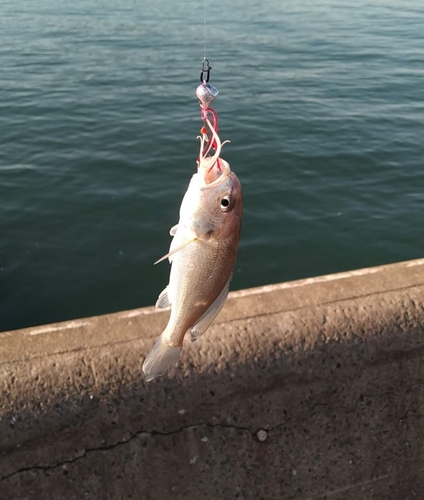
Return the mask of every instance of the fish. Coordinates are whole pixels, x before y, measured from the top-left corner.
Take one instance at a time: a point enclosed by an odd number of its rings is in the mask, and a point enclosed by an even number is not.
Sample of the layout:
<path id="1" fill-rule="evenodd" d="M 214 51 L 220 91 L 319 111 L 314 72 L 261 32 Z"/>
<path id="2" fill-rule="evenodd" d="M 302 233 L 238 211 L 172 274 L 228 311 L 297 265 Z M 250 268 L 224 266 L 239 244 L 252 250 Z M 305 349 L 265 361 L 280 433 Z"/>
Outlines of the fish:
<path id="1" fill-rule="evenodd" d="M 205 333 L 222 308 L 227 298 L 238 251 L 243 211 L 242 188 L 239 180 L 226 160 L 219 158 L 223 144 L 210 121 L 207 117 L 205 121 L 211 131 L 215 153 L 211 156 L 208 155 L 212 143 L 212 139 L 205 145 L 208 140 L 206 132 L 200 137 L 201 143 L 197 171 L 192 177 L 180 207 L 178 224 L 169 231 L 173 237 L 168 254 L 158 260 L 155 264 L 168 258 L 171 264 L 169 283 L 159 296 L 155 306 L 160 309 L 172 308 L 167 326 L 146 357 L 142 367 L 147 383 L 159 376 L 173 373 L 177 361 L 181 352 L 185 336 L 189 331 L 191 342 L 196 341 Z"/>

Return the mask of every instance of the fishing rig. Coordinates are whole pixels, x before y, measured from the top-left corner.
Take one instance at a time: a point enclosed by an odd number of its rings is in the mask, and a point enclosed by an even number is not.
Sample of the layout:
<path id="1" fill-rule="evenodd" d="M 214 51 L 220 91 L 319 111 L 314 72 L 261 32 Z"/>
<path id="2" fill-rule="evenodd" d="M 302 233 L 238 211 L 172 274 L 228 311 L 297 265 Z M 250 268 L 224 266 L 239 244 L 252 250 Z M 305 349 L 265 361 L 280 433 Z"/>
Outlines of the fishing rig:
<path id="1" fill-rule="evenodd" d="M 204 124 L 200 130 L 204 140 L 204 148 L 200 155 L 204 158 L 208 155 L 211 149 L 216 149 L 217 146 L 216 141 L 213 136 L 212 130 L 208 130 L 207 124 L 212 127 L 216 134 L 218 133 L 218 117 L 216 111 L 210 107 L 211 104 L 219 92 L 213 85 L 209 83 L 210 73 L 212 68 L 209 63 L 208 59 L 204 58 L 202 62 L 200 74 L 200 80 L 201 84 L 197 87 L 195 92 L 201 108 L 201 118 Z M 219 163 L 218 163 L 219 171 L 220 170 Z"/>

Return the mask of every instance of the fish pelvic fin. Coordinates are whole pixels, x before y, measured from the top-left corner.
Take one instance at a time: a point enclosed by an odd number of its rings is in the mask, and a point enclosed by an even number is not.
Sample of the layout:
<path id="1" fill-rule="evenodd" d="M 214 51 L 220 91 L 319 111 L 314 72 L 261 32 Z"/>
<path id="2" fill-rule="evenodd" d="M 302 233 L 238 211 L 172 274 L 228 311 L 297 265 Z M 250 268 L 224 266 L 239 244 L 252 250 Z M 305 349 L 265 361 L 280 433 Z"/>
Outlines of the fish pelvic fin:
<path id="1" fill-rule="evenodd" d="M 160 294 L 155 305 L 155 307 L 161 309 L 165 309 L 171 306 L 171 304 L 169 298 L 168 289 L 168 285 Z"/>
<path id="2" fill-rule="evenodd" d="M 169 346 L 167 342 L 163 338 L 163 333 L 157 340 L 145 359 L 142 367 L 146 382 L 150 381 L 157 377 L 161 376 L 167 373 L 172 374 L 175 367 L 175 364 L 181 352 L 182 346 Z"/>

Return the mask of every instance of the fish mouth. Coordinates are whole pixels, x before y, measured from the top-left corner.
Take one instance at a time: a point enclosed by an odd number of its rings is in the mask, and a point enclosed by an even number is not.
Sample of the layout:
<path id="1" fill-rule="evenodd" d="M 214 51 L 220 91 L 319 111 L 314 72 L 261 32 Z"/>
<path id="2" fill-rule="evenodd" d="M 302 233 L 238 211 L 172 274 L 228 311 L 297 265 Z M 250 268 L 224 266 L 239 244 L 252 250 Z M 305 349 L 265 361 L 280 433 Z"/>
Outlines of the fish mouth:
<path id="1" fill-rule="evenodd" d="M 210 141 L 210 145 L 205 149 L 205 142 L 209 139 L 205 133 L 200 138 L 200 148 L 198 169 L 198 173 L 205 185 L 200 188 L 203 190 L 218 186 L 220 184 L 230 177 L 232 172 L 228 163 L 220 157 L 222 146 L 229 141 L 225 141 L 222 143 L 210 120 L 206 116 L 205 121 L 211 132 L 213 140 Z M 214 156 L 208 156 L 209 151 L 213 142 L 216 146 Z"/>

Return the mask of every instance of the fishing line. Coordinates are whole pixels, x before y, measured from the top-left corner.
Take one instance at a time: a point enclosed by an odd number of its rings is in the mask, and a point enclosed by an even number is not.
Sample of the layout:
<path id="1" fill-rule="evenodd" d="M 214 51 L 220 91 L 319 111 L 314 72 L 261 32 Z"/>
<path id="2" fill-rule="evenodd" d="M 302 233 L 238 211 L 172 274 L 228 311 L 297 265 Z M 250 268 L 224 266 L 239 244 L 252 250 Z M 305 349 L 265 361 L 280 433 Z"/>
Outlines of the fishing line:
<path id="1" fill-rule="evenodd" d="M 203 5 L 204 7 L 203 32 L 204 37 L 203 35 L 204 55 L 204 60 L 206 57 L 206 1 L 208 0 L 204 0 Z"/>

